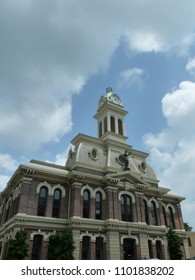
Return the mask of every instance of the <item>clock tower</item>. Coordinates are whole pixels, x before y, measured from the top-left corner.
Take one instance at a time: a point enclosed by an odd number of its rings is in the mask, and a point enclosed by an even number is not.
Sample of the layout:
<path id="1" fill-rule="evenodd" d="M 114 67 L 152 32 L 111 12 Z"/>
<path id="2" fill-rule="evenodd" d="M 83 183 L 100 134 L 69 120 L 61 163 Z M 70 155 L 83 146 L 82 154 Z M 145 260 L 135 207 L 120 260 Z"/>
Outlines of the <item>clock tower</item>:
<path id="1" fill-rule="evenodd" d="M 114 140 L 118 142 L 125 143 L 127 139 L 126 135 L 125 126 L 125 122 L 124 120 L 125 116 L 128 112 L 124 110 L 124 107 L 120 98 L 117 94 L 113 92 L 111 87 L 106 88 L 106 94 L 100 97 L 98 105 L 98 109 L 96 114 L 94 117 L 97 121 L 98 138 L 100 138 L 104 140 L 111 139 L 109 140 Z"/>

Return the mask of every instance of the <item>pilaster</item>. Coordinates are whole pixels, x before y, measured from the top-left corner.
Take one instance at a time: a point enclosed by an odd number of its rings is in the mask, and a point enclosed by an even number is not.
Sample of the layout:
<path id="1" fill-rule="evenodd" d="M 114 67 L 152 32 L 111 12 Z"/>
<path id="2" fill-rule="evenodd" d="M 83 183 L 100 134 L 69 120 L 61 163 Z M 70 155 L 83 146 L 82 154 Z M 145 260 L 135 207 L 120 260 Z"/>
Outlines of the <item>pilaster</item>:
<path id="1" fill-rule="evenodd" d="M 119 237 L 119 233 L 114 231 L 107 231 L 106 236 L 106 255 L 108 260 L 120 260 L 120 248 Z"/>
<path id="2" fill-rule="evenodd" d="M 142 259 L 148 259 L 150 258 L 149 253 L 148 243 L 148 239 L 146 234 L 140 234 L 139 236 L 140 244 L 140 248 Z"/>
<path id="3" fill-rule="evenodd" d="M 70 217 L 74 216 L 78 216 L 80 217 L 82 216 L 82 212 L 81 193 L 81 188 L 83 184 L 79 182 L 75 182 L 71 184 L 71 200 L 69 201 L 70 205 L 69 204 L 70 210 Z"/>

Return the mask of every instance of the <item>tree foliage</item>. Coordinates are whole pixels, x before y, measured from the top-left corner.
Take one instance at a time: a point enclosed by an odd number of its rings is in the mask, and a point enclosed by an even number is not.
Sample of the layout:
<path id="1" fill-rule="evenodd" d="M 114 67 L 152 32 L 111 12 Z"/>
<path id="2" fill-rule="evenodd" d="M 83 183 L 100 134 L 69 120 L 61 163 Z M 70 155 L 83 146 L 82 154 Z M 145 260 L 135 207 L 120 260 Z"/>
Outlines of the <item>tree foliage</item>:
<path id="1" fill-rule="evenodd" d="M 174 230 L 170 226 L 170 228 L 167 234 L 168 242 L 168 247 L 171 261 L 172 260 L 181 260 L 183 255 L 182 250 L 181 252 L 181 247 L 183 244 L 182 240 Z"/>
<path id="2" fill-rule="evenodd" d="M 21 229 L 22 230 L 18 231 L 17 232 L 14 239 L 11 238 L 8 242 L 8 249 L 6 257 L 7 260 L 23 260 L 26 256 L 27 258 L 28 254 L 29 244 L 26 242 L 27 238 L 27 233 L 25 230 Z"/>
<path id="3" fill-rule="evenodd" d="M 49 238 L 48 253 L 48 260 L 73 260 L 74 258 L 73 253 L 75 248 L 72 234 L 72 231 L 68 230 L 65 230 L 64 232 L 52 234 Z"/>
<path id="4" fill-rule="evenodd" d="M 191 232 L 192 231 L 192 227 L 191 226 L 190 227 L 188 223 L 184 223 L 184 227 L 186 232 Z"/>

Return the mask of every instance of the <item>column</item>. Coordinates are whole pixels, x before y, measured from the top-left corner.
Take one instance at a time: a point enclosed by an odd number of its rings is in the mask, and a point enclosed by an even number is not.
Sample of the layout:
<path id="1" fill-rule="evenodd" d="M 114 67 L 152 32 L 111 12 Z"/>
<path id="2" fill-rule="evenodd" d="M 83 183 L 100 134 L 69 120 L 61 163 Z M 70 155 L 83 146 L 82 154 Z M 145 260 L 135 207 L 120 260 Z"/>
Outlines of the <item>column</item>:
<path id="1" fill-rule="evenodd" d="M 135 192 L 135 207 L 137 216 L 136 214 L 135 219 L 134 221 L 137 222 L 145 222 L 144 217 L 144 211 L 143 200 L 142 196 L 143 198 L 143 193 L 137 192 Z"/>
<path id="2" fill-rule="evenodd" d="M 144 259 L 149 259 L 149 253 L 148 242 L 148 238 L 146 234 L 140 234 L 139 236 L 140 244 L 141 258 Z"/>
<path id="3" fill-rule="evenodd" d="M 167 236 L 163 236 L 164 251 L 164 258 L 167 260 L 171 259 L 170 258 L 168 248 L 168 243 Z"/>
<path id="4" fill-rule="evenodd" d="M 164 217 L 162 205 L 162 199 L 161 198 L 157 198 L 157 199 L 159 203 L 159 225 L 165 225 Z"/>
<path id="5" fill-rule="evenodd" d="M 109 230 L 106 234 L 106 255 L 108 260 L 120 260 L 120 248 L 119 237 L 119 233 L 114 231 Z"/>
<path id="6" fill-rule="evenodd" d="M 71 192 L 69 202 L 69 210 L 70 216 L 68 217 L 77 216 L 82 217 L 82 210 L 81 195 L 81 191 L 82 183 L 76 182 L 75 182 L 71 184 Z"/>
<path id="7" fill-rule="evenodd" d="M 184 229 L 183 219 L 182 217 L 181 206 L 182 205 L 178 204 L 176 205 L 177 209 L 176 207 L 176 213 L 174 214 L 175 220 L 175 225 L 176 229 Z"/>
<path id="8" fill-rule="evenodd" d="M 108 219 L 116 219 L 114 218 L 118 217 L 118 206 L 117 189 L 115 187 L 107 186 L 105 190 L 106 192 L 106 209 L 105 218 Z"/>
<path id="9" fill-rule="evenodd" d="M 79 260 L 81 255 L 82 255 L 80 251 L 81 250 L 80 241 L 80 230 L 73 229 L 72 231 L 74 243 L 75 248 L 74 253 L 73 252 L 74 258 L 75 260 Z"/>
<path id="10" fill-rule="evenodd" d="M 190 259 L 190 255 L 188 241 L 186 236 L 184 239 L 183 237 L 183 245 L 184 253 L 183 251 L 184 255 L 183 253 L 183 259 Z"/>
<path id="11" fill-rule="evenodd" d="M 32 179 L 27 177 L 23 177 L 22 182 L 20 198 L 19 203 L 18 209 L 18 213 L 23 213 L 28 214 L 29 198 L 30 189 L 32 181 Z M 35 205 L 33 206 L 32 204 L 32 206 L 35 210 Z M 32 207 L 31 210 L 32 212 Z"/>

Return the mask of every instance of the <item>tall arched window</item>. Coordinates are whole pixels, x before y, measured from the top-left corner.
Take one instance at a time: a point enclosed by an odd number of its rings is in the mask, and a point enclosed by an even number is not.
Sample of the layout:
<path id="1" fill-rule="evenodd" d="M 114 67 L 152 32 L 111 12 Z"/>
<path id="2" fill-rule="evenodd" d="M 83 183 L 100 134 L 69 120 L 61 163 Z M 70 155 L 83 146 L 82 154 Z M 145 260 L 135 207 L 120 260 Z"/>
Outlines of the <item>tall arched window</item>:
<path id="1" fill-rule="evenodd" d="M 164 225 L 167 227 L 168 226 L 167 221 L 166 211 L 164 206 L 162 206 L 163 213 L 164 221 Z"/>
<path id="2" fill-rule="evenodd" d="M 53 199 L 53 206 L 52 213 L 52 217 L 59 218 L 60 211 L 61 195 L 61 190 L 57 189 L 55 189 Z"/>
<path id="3" fill-rule="evenodd" d="M 162 248 L 162 244 L 160 240 L 157 240 L 156 243 L 156 255 L 158 259 L 163 259 Z"/>
<path id="4" fill-rule="evenodd" d="M 83 195 L 83 218 L 89 218 L 90 208 L 90 194 L 89 190 L 84 190 Z"/>
<path id="5" fill-rule="evenodd" d="M 121 135 L 123 135 L 123 124 L 121 119 L 118 119 L 118 133 Z"/>
<path id="6" fill-rule="evenodd" d="M 100 235 L 99 237 L 96 237 L 96 260 L 102 260 L 103 258 L 103 239 Z"/>
<path id="7" fill-rule="evenodd" d="M 97 219 L 101 220 L 102 218 L 102 196 L 101 192 L 97 192 L 95 198 L 95 211 L 96 219 Z"/>
<path id="8" fill-rule="evenodd" d="M 110 122 L 111 132 L 115 132 L 115 119 L 112 115 L 110 118 Z"/>
<path id="9" fill-rule="evenodd" d="M 40 259 L 41 247 L 42 247 L 43 235 L 37 234 L 35 236 L 34 234 L 33 243 L 32 254 L 31 259 L 34 260 L 38 260 Z"/>
<path id="10" fill-rule="evenodd" d="M 144 220 L 146 224 L 149 224 L 149 219 L 148 206 L 147 202 L 144 198 L 143 202 L 144 204 Z"/>
<path id="11" fill-rule="evenodd" d="M 157 215 L 157 211 L 155 202 L 153 200 L 151 203 L 151 209 L 152 223 L 154 225 L 158 225 Z"/>
<path id="12" fill-rule="evenodd" d="M 122 221 L 126 221 L 131 222 L 133 221 L 132 216 L 132 200 L 130 196 L 126 195 L 122 195 L 121 198 L 121 209 Z"/>
<path id="13" fill-rule="evenodd" d="M 6 213 L 5 221 L 6 221 L 10 218 L 11 214 L 10 216 L 11 212 L 11 205 L 12 201 L 10 200 L 7 206 Z"/>
<path id="14" fill-rule="evenodd" d="M 173 209 L 171 207 L 168 207 L 169 222 L 169 226 L 171 226 L 174 230 L 175 226 L 174 218 Z"/>
<path id="15" fill-rule="evenodd" d="M 150 259 L 153 258 L 153 254 L 152 245 L 152 241 L 150 240 L 148 240 L 148 245 L 149 253 L 149 257 Z"/>
<path id="16" fill-rule="evenodd" d="M 89 260 L 90 258 L 90 237 L 88 236 L 83 236 L 82 241 L 82 260 Z"/>
<path id="17" fill-rule="evenodd" d="M 48 190 L 47 187 L 43 186 L 43 188 L 42 186 L 39 193 L 38 204 L 38 216 L 45 216 L 45 213 L 47 201 Z"/>

